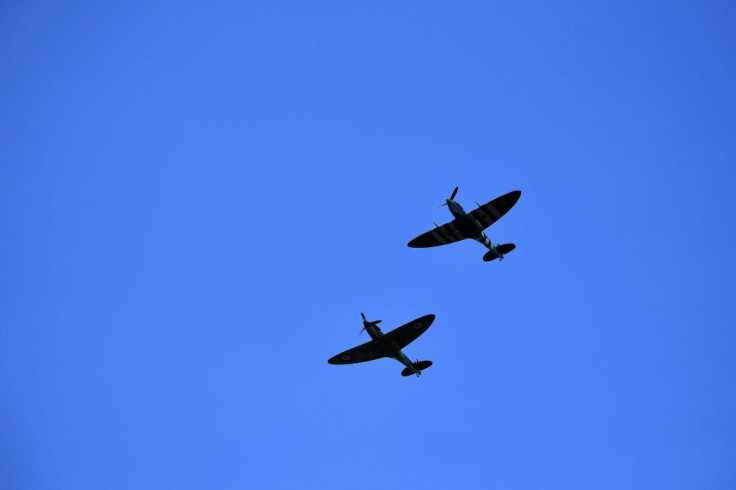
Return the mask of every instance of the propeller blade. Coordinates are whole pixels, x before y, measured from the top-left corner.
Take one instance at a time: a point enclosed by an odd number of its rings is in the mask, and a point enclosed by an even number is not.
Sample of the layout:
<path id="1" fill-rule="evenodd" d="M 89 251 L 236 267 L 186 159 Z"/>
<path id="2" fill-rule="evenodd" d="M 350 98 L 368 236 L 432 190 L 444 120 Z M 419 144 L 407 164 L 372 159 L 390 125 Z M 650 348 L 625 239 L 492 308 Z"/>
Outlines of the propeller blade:
<path id="1" fill-rule="evenodd" d="M 362 332 L 366 330 L 366 327 L 370 325 L 374 326 L 382 322 L 382 320 L 368 321 L 367 320 L 364 314 L 364 313 L 361 312 L 361 316 L 363 320 L 363 327 L 360 332 L 359 337 Z"/>
<path id="2" fill-rule="evenodd" d="M 456 186 L 450 198 L 448 199 L 453 200 L 458 191 L 459 187 L 460 186 Z"/>
<path id="3" fill-rule="evenodd" d="M 368 324 L 375 325 L 382 322 L 382 320 L 368 321 L 363 313 L 361 313 L 361 316 L 363 320 L 363 322 Z"/>

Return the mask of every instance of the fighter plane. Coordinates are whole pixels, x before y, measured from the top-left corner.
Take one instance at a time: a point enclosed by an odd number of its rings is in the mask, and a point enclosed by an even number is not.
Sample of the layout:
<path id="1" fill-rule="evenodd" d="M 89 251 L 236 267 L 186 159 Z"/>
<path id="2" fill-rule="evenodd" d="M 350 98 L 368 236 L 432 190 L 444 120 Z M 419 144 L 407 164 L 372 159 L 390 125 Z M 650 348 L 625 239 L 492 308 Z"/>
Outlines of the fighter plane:
<path id="1" fill-rule="evenodd" d="M 397 360 L 406 366 L 400 374 L 405 377 L 414 374 L 418 377 L 422 370 L 426 369 L 432 365 L 432 361 L 419 361 L 411 362 L 401 349 L 413 341 L 428 329 L 435 319 L 435 315 L 431 314 L 418 318 L 385 334 L 381 330 L 377 325 L 382 320 L 368 321 L 362 312 L 363 328 L 359 334 L 366 330 L 372 339 L 372 340 L 336 355 L 329 359 L 327 363 L 337 365 L 359 363 L 387 357 Z"/>
<path id="2" fill-rule="evenodd" d="M 440 226 L 435 223 L 435 228 L 415 238 L 408 243 L 408 247 L 421 248 L 439 246 L 470 238 L 476 240 L 490 250 L 484 255 L 483 260 L 487 262 L 498 259 L 502 262 L 504 255 L 515 249 L 515 245 L 511 243 L 494 245 L 483 230 L 493 224 L 514 206 L 521 195 L 521 191 L 517 190 L 510 192 L 482 205 L 476 202 L 478 208 L 468 213 L 454 199 L 458 191 L 457 186 L 448 200 L 440 206 L 447 206 L 455 219 Z"/>

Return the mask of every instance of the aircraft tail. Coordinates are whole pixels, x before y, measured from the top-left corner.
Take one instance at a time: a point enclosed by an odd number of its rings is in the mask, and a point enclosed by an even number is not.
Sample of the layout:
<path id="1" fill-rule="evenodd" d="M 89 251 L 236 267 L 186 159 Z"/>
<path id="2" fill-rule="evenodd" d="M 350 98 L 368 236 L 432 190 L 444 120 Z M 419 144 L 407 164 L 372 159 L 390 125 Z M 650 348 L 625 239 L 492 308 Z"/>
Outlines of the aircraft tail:
<path id="1" fill-rule="evenodd" d="M 511 243 L 506 244 L 502 244 L 495 246 L 495 250 L 490 250 L 483 256 L 483 260 L 487 262 L 497 259 L 508 253 L 512 251 L 516 248 L 515 244 Z"/>
<path id="2" fill-rule="evenodd" d="M 433 364 L 432 361 L 424 360 L 426 361 L 418 361 L 412 364 L 417 370 L 421 371 L 428 368 Z M 410 376 L 415 373 L 408 368 L 404 368 L 400 374 L 405 377 Z"/>

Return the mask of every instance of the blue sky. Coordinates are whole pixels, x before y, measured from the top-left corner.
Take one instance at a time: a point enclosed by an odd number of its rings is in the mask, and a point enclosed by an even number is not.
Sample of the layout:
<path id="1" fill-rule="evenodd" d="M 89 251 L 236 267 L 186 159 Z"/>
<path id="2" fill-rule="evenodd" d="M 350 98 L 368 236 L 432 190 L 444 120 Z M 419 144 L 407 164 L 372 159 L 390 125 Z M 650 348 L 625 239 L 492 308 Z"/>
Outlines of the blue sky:
<path id="1" fill-rule="evenodd" d="M 146 2 L 3 2 L 0 17 L 0 354 L 0 486 L 4 489 L 304 488 L 697 488 L 728 489 L 736 487 L 736 267 L 732 250 L 736 204 L 736 8 L 728 2 L 642 2 L 368 2 L 348 5 L 338 2 Z M 524 192 L 515 209 L 488 230 L 492 241 L 518 244 L 504 263 L 483 263 L 483 247 L 471 241 L 423 251 L 407 248 L 406 241 L 451 217 L 440 205 L 456 185 L 466 210 L 516 188 Z M 389 359 L 351 366 L 328 366 L 327 358 L 362 341 L 360 311 L 389 329 L 429 312 L 438 315 L 434 325 L 404 352 L 435 363 L 421 378 L 402 378 L 400 365 Z"/>

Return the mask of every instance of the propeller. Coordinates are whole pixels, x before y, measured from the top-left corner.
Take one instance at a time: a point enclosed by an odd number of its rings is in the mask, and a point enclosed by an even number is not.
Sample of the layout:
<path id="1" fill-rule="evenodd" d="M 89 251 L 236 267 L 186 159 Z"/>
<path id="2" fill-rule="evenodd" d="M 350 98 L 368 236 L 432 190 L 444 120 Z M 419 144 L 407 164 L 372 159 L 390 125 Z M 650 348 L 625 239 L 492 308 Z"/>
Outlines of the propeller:
<path id="1" fill-rule="evenodd" d="M 451 201 L 453 200 L 457 193 L 459 188 L 459 186 L 456 186 L 452 193 L 450 197 L 447 201 Z M 447 206 L 447 202 L 446 202 L 437 207 Z"/>
<path id="2" fill-rule="evenodd" d="M 360 332 L 359 335 L 360 336 L 367 326 L 374 326 L 380 323 L 381 323 L 382 320 L 368 321 L 367 320 L 364 314 L 364 313 L 361 312 L 361 316 L 363 320 L 363 327 Z"/>

